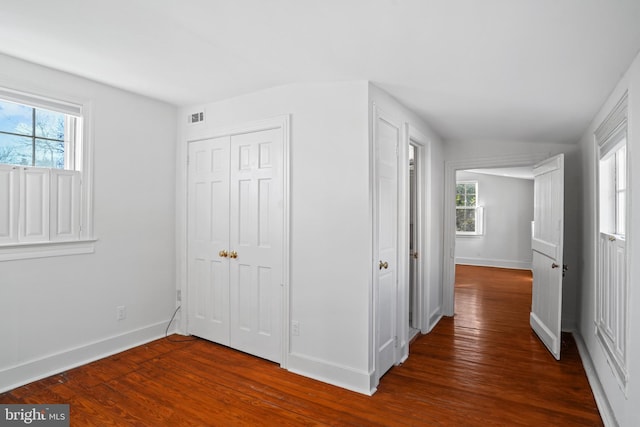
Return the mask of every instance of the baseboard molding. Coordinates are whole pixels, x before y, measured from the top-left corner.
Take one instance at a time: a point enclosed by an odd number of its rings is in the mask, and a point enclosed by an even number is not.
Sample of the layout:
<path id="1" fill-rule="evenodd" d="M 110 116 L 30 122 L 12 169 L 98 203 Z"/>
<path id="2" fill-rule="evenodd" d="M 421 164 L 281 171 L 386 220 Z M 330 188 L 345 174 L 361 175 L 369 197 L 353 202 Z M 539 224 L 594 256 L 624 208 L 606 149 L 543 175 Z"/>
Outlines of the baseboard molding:
<path id="1" fill-rule="evenodd" d="M 346 389 L 370 396 L 376 392 L 375 373 L 361 371 L 297 353 L 290 353 L 287 359 L 287 370 L 294 373 Z"/>
<path id="2" fill-rule="evenodd" d="M 528 261 L 503 260 L 499 259 L 468 258 L 463 257 L 455 257 L 455 264 L 478 266 L 492 267 L 512 269 L 531 270 L 532 268 L 532 262 Z"/>
<path id="3" fill-rule="evenodd" d="M 421 332 L 424 334 L 431 332 L 432 330 L 442 318 L 441 307 L 439 307 L 429 316 L 428 323 L 426 329 Z"/>
<path id="4" fill-rule="evenodd" d="M 5 392 L 24 385 L 112 355 L 163 337 L 169 318 L 167 320 L 118 335 L 96 341 L 83 345 L 6 368 L 0 371 L 0 393 Z"/>
<path id="5" fill-rule="evenodd" d="M 599 411 L 605 427 L 618 427 L 618 424 L 596 371 L 588 349 L 580 333 L 575 329 L 570 331 L 572 334 L 576 343 L 580 357 L 597 405 Z"/>

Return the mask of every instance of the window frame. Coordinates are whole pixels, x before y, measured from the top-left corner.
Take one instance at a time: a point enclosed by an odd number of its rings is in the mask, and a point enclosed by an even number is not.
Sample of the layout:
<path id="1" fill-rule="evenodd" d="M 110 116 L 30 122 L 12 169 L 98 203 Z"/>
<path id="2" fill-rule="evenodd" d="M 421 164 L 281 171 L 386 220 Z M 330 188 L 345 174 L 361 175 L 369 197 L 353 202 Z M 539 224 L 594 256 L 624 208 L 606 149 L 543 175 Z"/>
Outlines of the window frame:
<path id="1" fill-rule="evenodd" d="M 628 130 L 628 92 L 625 91 L 620 100 L 594 133 L 596 186 L 595 187 L 595 260 L 594 267 L 595 287 L 594 310 L 595 335 L 602 348 L 617 381 L 626 396 L 629 379 L 628 363 L 629 359 L 629 340 L 631 325 L 629 321 L 630 261 L 627 243 L 633 224 L 629 223 L 630 195 L 628 191 L 630 164 Z M 626 202 L 624 207 L 625 225 L 625 235 L 617 234 L 618 193 L 616 189 L 617 158 L 616 154 L 623 145 L 625 149 L 625 192 Z M 603 188 L 602 183 L 604 176 L 602 167 L 608 159 L 614 166 L 605 168 L 611 169 L 608 182 L 609 191 L 605 195 L 609 204 L 609 209 L 602 210 Z M 606 221 L 608 227 L 607 231 L 603 230 L 603 224 Z M 607 216 L 607 220 L 603 221 L 603 214 Z M 613 223 L 613 233 L 610 227 Z"/>
<path id="2" fill-rule="evenodd" d="M 78 237 L 68 241 L 56 241 L 51 239 L 34 242 L 23 242 L 17 241 L 0 244 L 0 262 L 5 261 L 91 253 L 95 252 L 95 244 L 93 217 L 93 136 L 92 132 L 93 122 L 91 101 L 65 98 L 53 93 L 37 94 L 29 90 L 0 87 L 0 99 L 32 107 L 63 113 L 68 116 L 81 117 L 81 123 L 75 127 L 75 133 L 70 140 L 68 146 L 65 140 L 65 170 L 74 170 L 79 172 L 81 183 L 79 193 L 79 230 Z M 52 171 L 59 171 L 63 169 L 30 167 L 26 169 L 48 169 Z M 17 168 L 25 168 L 18 165 Z"/>
<path id="3" fill-rule="evenodd" d="M 465 185 L 474 184 L 475 186 L 475 206 L 471 207 L 465 206 L 455 206 L 456 212 L 456 219 L 457 217 L 457 213 L 459 209 L 472 210 L 474 211 L 475 223 L 475 231 L 459 231 L 457 228 L 457 219 L 456 222 L 456 236 L 464 237 L 483 236 L 483 208 L 479 204 L 479 184 L 477 180 L 461 180 L 456 182 L 456 197 L 457 195 L 457 186 L 461 184 Z"/>

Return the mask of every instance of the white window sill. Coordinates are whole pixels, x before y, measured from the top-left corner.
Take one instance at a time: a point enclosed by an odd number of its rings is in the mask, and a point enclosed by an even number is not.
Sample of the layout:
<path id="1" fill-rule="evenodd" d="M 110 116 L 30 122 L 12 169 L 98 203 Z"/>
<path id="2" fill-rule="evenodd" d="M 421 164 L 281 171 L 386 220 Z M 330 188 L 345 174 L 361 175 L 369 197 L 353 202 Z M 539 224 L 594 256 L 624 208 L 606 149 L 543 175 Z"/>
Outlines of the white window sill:
<path id="1" fill-rule="evenodd" d="M 483 234 L 469 233 L 456 233 L 456 237 L 461 237 L 465 238 L 472 237 L 483 237 Z"/>
<path id="2" fill-rule="evenodd" d="M 95 245 L 96 239 L 81 240 L 61 242 L 16 243 L 12 244 L 0 245 L 0 262 L 5 261 L 40 258 L 62 256 L 93 253 L 95 250 Z"/>

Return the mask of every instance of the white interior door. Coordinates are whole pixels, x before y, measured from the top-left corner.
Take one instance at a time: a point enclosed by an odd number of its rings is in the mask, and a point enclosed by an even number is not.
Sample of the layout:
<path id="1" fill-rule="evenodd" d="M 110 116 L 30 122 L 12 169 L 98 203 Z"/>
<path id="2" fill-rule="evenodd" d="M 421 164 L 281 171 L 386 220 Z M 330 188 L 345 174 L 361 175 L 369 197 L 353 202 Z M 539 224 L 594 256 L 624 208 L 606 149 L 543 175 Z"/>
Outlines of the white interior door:
<path id="1" fill-rule="evenodd" d="M 530 314 L 530 325 L 556 359 L 560 360 L 562 303 L 564 206 L 564 155 L 560 154 L 536 165 L 534 169 L 534 223 L 532 240 L 533 264 L 532 310 Z"/>
<path id="2" fill-rule="evenodd" d="M 398 264 L 397 260 L 398 212 L 398 149 L 400 138 L 400 131 L 399 127 L 377 115 L 376 120 L 375 142 L 376 198 L 375 213 L 377 232 L 377 257 L 374 261 L 375 278 L 374 283 L 376 343 L 376 370 L 378 379 L 396 363 L 397 331 L 396 319 L 397 313 L 397 284 Z"/>
<path id="3" fill-rule="evenodd" d="M 229 137 L 223 137 L 189 143 L 188 193 L 188 329 L 191 334 L 229 346 L 229 261 L 225 254 L 229 247 Z"/>
<path id="4" fill-rule="evenodd" d="M 231 314 L 230 345 L 237 349 L 277 362 L 282 359 L 282 308 L 283 276 L 282 265 L 283 205 L 282 128 L 233 136 L 231 140 L 230 243 L 230 300 Z"/>
<path id="5" fill-rule="evenodd" d="M 284 195 L 283 191 L 283 130 L 279 128 L 189 143 L 188 194 L 188 280 L 188 333 L 276 362 L 282 360 L 283 238 Z"/>

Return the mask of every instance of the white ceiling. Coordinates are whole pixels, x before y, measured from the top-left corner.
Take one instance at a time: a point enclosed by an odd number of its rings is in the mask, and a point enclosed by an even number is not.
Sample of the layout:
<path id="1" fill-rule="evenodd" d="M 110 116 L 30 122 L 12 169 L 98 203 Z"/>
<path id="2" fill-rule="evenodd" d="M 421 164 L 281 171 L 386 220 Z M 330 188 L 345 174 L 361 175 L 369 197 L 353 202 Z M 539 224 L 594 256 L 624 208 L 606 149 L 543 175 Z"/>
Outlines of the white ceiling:
<path id="1" fill-rule="evenodd" d="M 0 52 L 60 69 L 178 105 L 195 104 L 219 100 L 266 88 L 296 82 L 356 80 L 371 80 L 423 117 L 446 140 L 478 140 L 575 142 L 640 49 L 640 0 L 134 0 L 2 0 L 0 7 Z"/>

